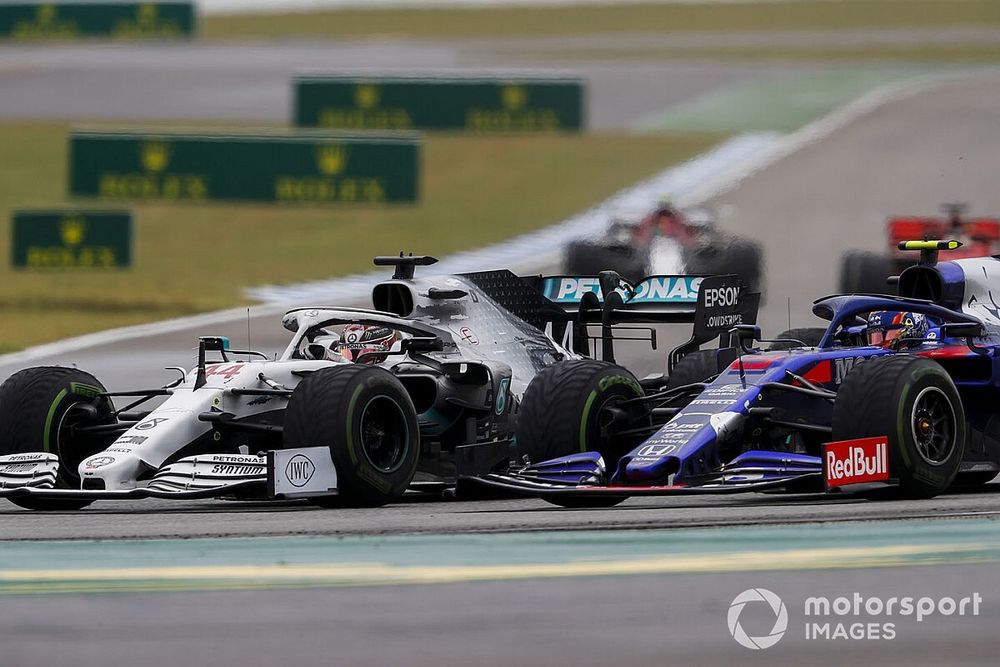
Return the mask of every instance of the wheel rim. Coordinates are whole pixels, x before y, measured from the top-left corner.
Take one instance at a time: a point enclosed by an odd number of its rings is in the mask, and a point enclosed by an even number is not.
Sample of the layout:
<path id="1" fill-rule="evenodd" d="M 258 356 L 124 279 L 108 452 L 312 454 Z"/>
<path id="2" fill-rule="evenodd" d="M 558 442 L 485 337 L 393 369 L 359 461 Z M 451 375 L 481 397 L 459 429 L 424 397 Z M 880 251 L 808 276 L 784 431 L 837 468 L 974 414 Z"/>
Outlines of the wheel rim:
<path id="1" fill-rule="evenodd" d="M 403 410 L 394 399 L 384 396 L 380 396 L 372 399 L 367 403 L 362 413 L 360 428 L 362 450 L 373 467 L 384 473 L 393 473 L 403 465 L 409 450 L 409 430 Z"/>
<path id="2" fill-rule="evenodd" d="M 917 395 L 911 414 L 911 430 L 917 452 L 926 463 L 936 466 L 942 465 L 951 457 L 956 445 L 955 411 L 951 401 L 943 391 L 936 387 L 927 387 Z"/>

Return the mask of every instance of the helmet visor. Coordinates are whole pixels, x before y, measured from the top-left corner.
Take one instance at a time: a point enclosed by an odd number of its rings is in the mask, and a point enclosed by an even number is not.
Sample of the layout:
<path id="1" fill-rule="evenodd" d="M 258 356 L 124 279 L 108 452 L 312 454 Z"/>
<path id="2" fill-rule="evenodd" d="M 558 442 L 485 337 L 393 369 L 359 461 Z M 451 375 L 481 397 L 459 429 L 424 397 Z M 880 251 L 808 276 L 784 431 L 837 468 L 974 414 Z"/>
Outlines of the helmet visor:
<path id="1" fill-rule="evenodd" d="M 868 331 L 868 343 L 872 346 L 884 346 L 891 343 L 900 337 L 903 333 L 903 328 L 897 328 L 886 331 L 878 329 Z"/>

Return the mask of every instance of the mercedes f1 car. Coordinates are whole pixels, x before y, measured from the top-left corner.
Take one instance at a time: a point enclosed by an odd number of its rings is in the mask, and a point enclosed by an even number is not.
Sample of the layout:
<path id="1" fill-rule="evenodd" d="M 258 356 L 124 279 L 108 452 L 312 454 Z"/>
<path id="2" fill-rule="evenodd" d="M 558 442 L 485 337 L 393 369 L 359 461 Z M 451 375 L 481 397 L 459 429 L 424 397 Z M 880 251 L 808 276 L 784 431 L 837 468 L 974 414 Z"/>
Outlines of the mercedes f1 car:
<path id="1" fill-rule="evenodd" d="M 438 488 L 454 486 L 458 479 L 509 467 L 520 398 L 535 374 L 553 363 L 582 358 L 594 341 L 587 327 L 598 322 L 607 336 L 612 323 L 602 319 L 597 277 L 521 278 L 505 271 L 414 278 L 415 267 L 434 264 L 433 257 L 376 257 L 375 264 L 395 266 L 394 276 L 373 287 L 373 310 L 346 308 L 300 308 L 286 313 L 282 324 L 293 334 L 284 352 L 274 360 L 258 352 L 234 350 L 220 337 L 201 338 L 196 366 L 162 388 L 110 393 L 94 375 L 75 368 L 39 367 L 19 371 L 0 385 L 0 495 L 28 509 L 74 509 L 99 499 L 236 497 L 309 498 L 321 505 L 378 505 L 392 501 L 416 484 Z M 699 278 L 661 275 L 611 297 L 635 321 L 692 321 Z M 151 401 L 164 399 L 160 405 L 143 410 Z"/>
<path id="2" fill-rule="evenodd" d="M 984 484 L 1000 473 L 1000 364 L 1000 302 L 1000 260 L 991 257 L 938 262 L 938 250 L 958 247 L 958 242 L 904 242 L 902 249 L 921 251 L 921 261 L 896 277 L 901 296 L 839 295 L 816 300 L 812 312 L 829 322 L 814 347 L 785 339 L 767 349 L 756 326 L 733 327 L 734 345 L 691 352 L 677 362 L 672 386 L 668 380 L 640 381 L 621 366 L 594 360 L 565 360 L 543 369 L 530 384 L 521 403 L 517 444 L 523 460 L 506 472 L 479 476 L 482 484 L 538 496 L 565 506 L 611 506 L 630 496 L 775 490 L 801 491 L 893 485 L 910 497 L 931 497 L 957 484 Z M 883 318 L 927 325 L 906 328 L 907 335 L 885 345 Z M 719 296 L 703 289 L 699 297 L 702 307 Z"/>

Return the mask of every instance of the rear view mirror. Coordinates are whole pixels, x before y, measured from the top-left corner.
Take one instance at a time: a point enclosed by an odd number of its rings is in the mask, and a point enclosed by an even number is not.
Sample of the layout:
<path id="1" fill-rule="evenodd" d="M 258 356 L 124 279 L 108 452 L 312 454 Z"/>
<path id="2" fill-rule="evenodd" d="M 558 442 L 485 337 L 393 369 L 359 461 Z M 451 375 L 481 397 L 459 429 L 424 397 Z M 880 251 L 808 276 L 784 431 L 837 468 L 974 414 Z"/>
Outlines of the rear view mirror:
<path id="1" fill-rule="evenodd" d="M 984 326 L 980 323 L 963 322 L 959 323 L 952 323 L 944 324 L 940 327 L 943 337 L 950 338 L 977 338 L 985 335 Z"/>
<path id="2" fill-rule="evenodd" d="M 443 341 L 437 337 L 415 337 L 403 339 L 400 343 L 401 351 L 406 353 L 413 352 L 419 353 L 441 351 L 443 350 Z"/>

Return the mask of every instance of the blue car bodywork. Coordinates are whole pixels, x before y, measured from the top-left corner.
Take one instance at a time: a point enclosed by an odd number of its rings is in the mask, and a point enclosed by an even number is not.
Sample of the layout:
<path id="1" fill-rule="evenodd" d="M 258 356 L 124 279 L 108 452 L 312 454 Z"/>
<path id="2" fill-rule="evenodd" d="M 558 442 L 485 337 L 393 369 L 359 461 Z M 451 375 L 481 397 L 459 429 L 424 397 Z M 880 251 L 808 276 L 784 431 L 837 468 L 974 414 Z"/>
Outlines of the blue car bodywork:
<path id="1" fill-rule="evenodd" d="M 1000 345 L 1000 309 L 991 292 L 994 284 L 1000 296 L 1000 259 L 992 258 L 936 263 L 936 252 L 898 277 L 900 295 L 835 295 L 814 302 L 813 313 L 829 322 L 818 346 L 769 351 L 755 342 L 753 333 L 736 331 L 738 339 L 734 347 L 718 350 L 719 374 L 700 383 L 648 392 L 644 400 L 654 406 L 652 412 L 665 417 L 636 447 L 609 461 L 598 452 L 586 452 L 516 467 L 505 473 L 483 476 L 481 481 L 492 486 L 543 497 L 660 495 L 692 493 L 718 493 L 780 489 L 817 492 L 824 489 L 823 445 L 831 441 L 833 408 L 841 382 L 853 368 L 879 356 L 906 354 L 929 358 L 946 370 L 963 400 L 967 434 L 960 472 L 1000 472 Z M 863 333 L 866 315 L 874 311 L 908 311 L 925 314 L 934 325 L 926 339 L 908 341 L 898 351 L 867 345 Z"/>

